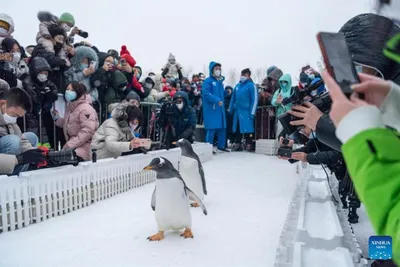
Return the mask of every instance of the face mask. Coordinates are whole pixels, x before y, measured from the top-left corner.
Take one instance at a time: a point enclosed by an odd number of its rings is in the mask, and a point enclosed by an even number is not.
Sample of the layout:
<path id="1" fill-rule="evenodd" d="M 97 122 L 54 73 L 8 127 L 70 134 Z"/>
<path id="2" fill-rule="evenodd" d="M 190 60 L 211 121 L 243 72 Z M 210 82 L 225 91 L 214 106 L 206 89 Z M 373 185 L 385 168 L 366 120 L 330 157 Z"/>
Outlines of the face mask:
<path id="1" fill-rule="evenodd" d="M 286 88 L 288 84 L 287 82 L 281 82 L 281 84 L 282 88 Z"/>
<path id="2" fill-rule="evenodd" d="M 0 27 L 0 35 L 7 35 L 8 34 L 8 30 Z"/>
<path id="3" fill-rule="evenodd" d="M 17 117 L 15 117 L 11 116 L 6 113 L 4 115 L 3 113 L 3 118 L 7 125 L 8 124 L 15 124 L 17 121 Z"/>
<path id="4" fill-rule="evenodd" d="M 139 80 L 141 76 L 138 74 L 136 76 L 137 81 L 138 80 Z"/>
<path id="5" fill-rule="evenodd" d="M 180 104 L 176 104 L 177 107 L 180 111 L 183 107 L 183 103 L 178 103 Z"/>
<path id="6" fill-rule="evenodd" d="M 65 93 L 65 99 L 69 102 L 76 100 L 77 95 L 78 94 L 74 91 L 67 90 Z"/>
<path id="7" fill-rule="evenodd" d="M 218 77 L 221 75 L 221 70 L 215 70 L 214 73 L 215 76 Z"/>
<path id="8" fill-rule="evenodd" d="M 56 42 L 55 47 L 55 49 L 59 50 L 60 49 L 63 47 L 63 43 Z"/>
<path id="9" fill-rule="evenodd" d="M 14 53 L 13 54 L 13 61 L 14 63 L 18 63 L 20 61 L 21 57 L 21 53 L 20 52 L 16 52 Z"/>
<path id="10" fill-rule="evenodd" d="M 153 84 L 149 83 L 145 83 L 145 87 L 149 89 L 151 89 L 153 86 Z"/>
<path id="11" fill-rule="evenodd" d="M 64 23 L 62 25 L 61 23 L 61 27 L 65 32 L 69 32 L 71 28 L 70 26 Z"/>
<path id="12" fill-rule="evenodd" d="M 38 73 L 37 78 L 40 82 L 44 82 L 47 81 L 48 78 L 46 74 L 39 74 Z"/>
<path id="13" fill-rule="evenodd" d="M 241 82 L 245 81 L 247 78 L 248 77 L 242 76 L 241 75 L 240 80 Z"/>
<path id="14" fill-rule="evenodd" d="M 130 126 L 131 131 L 137 130 L 136 129 L 138 126 L 138 124 L 130 124 L 132 123 L 129 124 Z"/>
<path id="15" fill-rule="evenodd" d="M 311 80 L 315 79 L 315 74 L 310 74 L 309 77 Z"/>
<path id="16" fill-rule="evenodd" d="M 82 71 L 87 68 L 88 68 L 88 64 L 85 64 L 81 63 L 80 67 L 80 71 L 81 69 Z"/>

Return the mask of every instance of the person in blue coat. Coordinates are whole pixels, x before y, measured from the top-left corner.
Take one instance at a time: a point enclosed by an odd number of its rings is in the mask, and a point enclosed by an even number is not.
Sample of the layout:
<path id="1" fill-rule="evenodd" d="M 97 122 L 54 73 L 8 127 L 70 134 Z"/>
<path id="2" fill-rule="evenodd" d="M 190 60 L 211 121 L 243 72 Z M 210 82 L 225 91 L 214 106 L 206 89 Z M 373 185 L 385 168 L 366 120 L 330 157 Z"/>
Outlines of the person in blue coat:
<path id="1" fill-rule="evenodd" d="M 206 131 L 206 142 L 212 144 L 213 144 L 215 133 L 218 137 L 217 147 L 214 146 L 213 153 L 215 154 L 217 150 L 229 152 L 226 148 L 226 121 L 224 103 L 224 92 L 225 92 L 223 83 L 225 78 L 221 74 L 221 64 L 214 62 L 210 62 L 209 67 L 210 76 L 205 80 L 202 86 L 203 113 L 204 121 L 204 127 Z"/>
<path id="2" fill-rule="evenodd" d="M 233 147 L 233 151 L 239 151 L 243 150 L 242 143 L 242 136 L 243 134 L 246 141 L 246 146 L 245 148 L 249 151 L 254 151 L 254 120 L 257 108 L 258 100 L 258 90 L 256 86 L 253 82 L 251 78 L 251 72 L 248 68 L 241 71 L 241 75 L 240 82 L 238 83 L 233 91 L 229 109 L 229 112 L 234 114 L 233 119 L 233 131 L 235 134 L 235 143 Z"/>

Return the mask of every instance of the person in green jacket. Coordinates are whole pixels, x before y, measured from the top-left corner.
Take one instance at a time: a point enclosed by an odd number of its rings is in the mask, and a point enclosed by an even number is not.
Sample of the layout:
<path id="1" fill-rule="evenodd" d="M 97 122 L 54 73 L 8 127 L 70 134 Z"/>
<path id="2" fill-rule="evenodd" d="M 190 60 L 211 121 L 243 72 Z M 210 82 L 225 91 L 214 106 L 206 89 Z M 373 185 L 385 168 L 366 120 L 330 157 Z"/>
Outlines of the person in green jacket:
<path id="1" fill-rule="evenodd" d="M 291 109 L 292 104 L 290 103 L 286 105 L 282 105 L 282 100 L 291 97 L 291 95 L 295 92 L 292 88 L 292 80 L 290 74 L 284 74 L 279 80 L 279 89 L 275 91 L 275 92 L 271 101 L 271 103 L 275 108 L 276 106 L 276 115 L 277 117 L 282 114 Z M 282 131 L 282 127 L 280 123 L 278 122 L 277 132 L 277 136 Z"/>
<path id="2" fill-rule="evenodd" d="M 363 203 L 377 235 L 386 235 L 392 237 L 393 259 L 396 264 L 400 264 L 400 136 L 397 131 L 400 127 L 398 123 L 400 116 L 400 87 L 392 82 L 364 74 L 359 74 L 361 83 L 352 87 L 355 93 L 348 99 L 334 80 L 328 73 L 324 72 L 323 77 L 332 99 L 332 105 L 330 116 L 336 127 L 336 135 L 343 142 L 342 151 L 348 170 L 360 199 Z M 365 101 L 357 97 L 357 93 L 364 93 Z"/>

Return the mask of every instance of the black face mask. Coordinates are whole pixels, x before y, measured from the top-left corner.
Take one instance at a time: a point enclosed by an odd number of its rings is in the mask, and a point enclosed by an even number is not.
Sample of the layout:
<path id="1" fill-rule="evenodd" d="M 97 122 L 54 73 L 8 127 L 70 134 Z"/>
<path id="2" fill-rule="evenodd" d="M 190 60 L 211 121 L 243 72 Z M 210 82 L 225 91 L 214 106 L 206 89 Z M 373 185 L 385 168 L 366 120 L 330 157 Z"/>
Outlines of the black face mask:
<path id="1" fill-rule="evenodd" d="M 56 42 L 56 44 L 54 46 L 56 50 L 61 50 L 62 46 L 63 48 L 63 43 L 60 43 Z"/>

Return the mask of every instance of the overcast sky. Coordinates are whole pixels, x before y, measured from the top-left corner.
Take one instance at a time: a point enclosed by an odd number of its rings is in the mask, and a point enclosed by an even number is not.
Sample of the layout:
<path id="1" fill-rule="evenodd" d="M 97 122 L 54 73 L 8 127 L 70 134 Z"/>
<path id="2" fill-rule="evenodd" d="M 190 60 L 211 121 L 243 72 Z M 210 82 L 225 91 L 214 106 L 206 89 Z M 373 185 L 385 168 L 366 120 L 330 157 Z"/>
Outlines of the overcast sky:
<path id="1" fill-rule="evenodd" d="M 171 51 L 176 57 L 178 62 L 196 72 L 202 72 L 211 60 L 222 62 L 223 74 L 227 75 L 229 69 L 234 68 L 240 70 L 249 67 L 254 71 L 258 68 L 265 68 L 271 65 L 276 65 L 296 79 L 301 66 L 308 63 L 316 67 L 316 63 L 320 58 L 320 52 L 316 40 L 316 32 L 321 31 L 338 31 L 347 20 L 358 14 L 372 11 L 371 0 L 218 0 L 189 1 L 185 0 L 147 0 L 143 1 L 121 0 L 106 1 L 102 0 L 93 1 L 73 0 L 64 1 L 44 0 L 21 0 L 17 1 L 9 1 L 1 7 L 1 11 L 13 17 L 16 29 L 13 36 L 23 45 L 34 44 L 39 22 L 36 15 L 38 10 L 47 10 L 59 16 L 64 12 L 69 12 L 74 15 L 77 26 L 89 32 L 89 40 L 101 50 L 115 49 L 120 50 L 121 45 L 125 44 L 143 70 L 159 72 Z"/>

